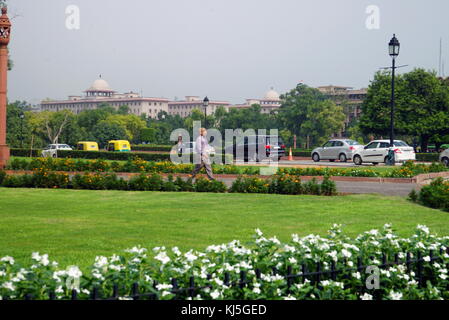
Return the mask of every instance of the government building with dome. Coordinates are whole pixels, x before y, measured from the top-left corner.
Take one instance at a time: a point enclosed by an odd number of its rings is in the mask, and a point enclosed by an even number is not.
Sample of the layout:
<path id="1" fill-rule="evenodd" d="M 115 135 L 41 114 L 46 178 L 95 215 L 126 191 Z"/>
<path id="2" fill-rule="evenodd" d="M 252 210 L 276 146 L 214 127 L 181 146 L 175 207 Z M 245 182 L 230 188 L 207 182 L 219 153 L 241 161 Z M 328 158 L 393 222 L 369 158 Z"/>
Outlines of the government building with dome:
<path id="1" fill-rule="evenodd" d="M 95 80 L 91 87 L 84 91 L 85 95 L 83 96 L 69 96 L 67 100 L 58 100 L 60 101 L 50 100 L 42 101 L 41 106 L 41 111 L 50 111 L 71 110 L 75 115 L 85 110 L 90 110 L 98 108 L 101 104 L 107 104 L 117 109 L 121 106 L 125 105 L 129 107 L 130 113 L 140 116 L 145 114 L 148 117 L 155 118 L 159 112 L 163 111 L 168 112 L 168 106 L 169 100 L 164 98 L 154 98 L 142 97 L 140 94 L 132 92 L 122 93 L 118 93 L 110 88 L 109 84 L 102 78 Z"/>
<path id="2" fill-rule="evenodd" d="M 41 102 L 40 111 L 54 111 L 69 110 L 76 114 L 86 110 L 92 110 L 97 108 L 101 105 L 107 104 L 117 109 L 121 106 L 128 106 L 130 113 L 140 116 L 144 115 L 151 118 L 156 118 L 159 112 L 164 111 L 171 115 L 178 115 L 184 118 L 190 116 L 193 110 L 196 109 L 203 111 L 203 102 L 201 98 L 197 96 L 187 96 L 184 100 L 174 101 L 164 98 L 143 97 L 139 94 L 134 92 L 120 93 L 114 91 L 104 79 L 99 78 L 87 89 L 82 96 L 69 96 L 67 100 L 46 100 Z M 280 95 L 272 89 L 266 93 L 264 98 L 258 99 L 246 99 L 246 103 L 233 105 L 229 102 L 225 101 L 217 101 L 211 100 L 207 108 L 207 114 L 213 114 L 220 107 L 224 107 L 227 111 L 231 108 L 249 108 L 254 104 L 260 104 L 262 113 L 269 113 L 277 110 L 281 105 Z"/>

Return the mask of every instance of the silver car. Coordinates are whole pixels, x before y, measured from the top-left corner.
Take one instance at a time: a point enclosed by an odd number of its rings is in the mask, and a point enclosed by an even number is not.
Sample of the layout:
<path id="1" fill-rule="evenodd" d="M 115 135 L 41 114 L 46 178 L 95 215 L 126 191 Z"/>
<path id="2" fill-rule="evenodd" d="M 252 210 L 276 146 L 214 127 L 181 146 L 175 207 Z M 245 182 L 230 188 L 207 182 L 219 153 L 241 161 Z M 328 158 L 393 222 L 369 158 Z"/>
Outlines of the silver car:
<path id="1" fill-rule="evenodd" d="M 341 162 L 346 162 L 353 159 L 353 155 L 359 150 L 363 148 L 363 145 L 362 145 L 356 141 L 348 139 L 333 139 L 326 142 L 323 146 L 314 149 L 311 154 L 313 161 L 318 162 L 321 160 L 328 160 L 332 162 L 338 160 Z"/>
<path id="2" fill-rule="evenodd" d="M 445 166 L 449 167 L 449 149 L 447 149 L 441 153 L 439 157 L 439 159 Z"/>

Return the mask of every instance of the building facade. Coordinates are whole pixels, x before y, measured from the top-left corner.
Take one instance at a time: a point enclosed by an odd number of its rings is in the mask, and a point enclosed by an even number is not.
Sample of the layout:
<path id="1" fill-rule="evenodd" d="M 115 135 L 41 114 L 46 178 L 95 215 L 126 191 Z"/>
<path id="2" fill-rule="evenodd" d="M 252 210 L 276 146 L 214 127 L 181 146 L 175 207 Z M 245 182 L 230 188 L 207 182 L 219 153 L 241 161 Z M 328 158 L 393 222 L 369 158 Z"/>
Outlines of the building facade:
<path id="1" fill-rule="evenodd" d="M 186 96 L 185 100 L 179 101 L 170 101 L 168 104 L 168 114 L 173 115 L 178 115 L 184 118 L 190 116 L 193 110 L 196 109 L 201 110 L 199 111 L 204 112 L 203 101 L 200 97 L 196 96 Z M 219 107 L 223 107 L 227 110 L 229 109 L 230 103 L 225 101 L 210 101 L 206 110 L 207 115 L 213 114 Z"/>
<path id="2" fill-rule="evenodd" d="M 145 115 L 152 118 L 156 118 L 158 113 L 162 111 L 168 112 L 168 104 L 169 100 L 164 98 L 152 98 L 142 97 L 140 94 L 132 92 L 124 93 L 118 93 L 110 88 L 109 84 L 104 80 L 102 78 L 95 80 L 91 87 L 84 91 L 85 96 L 69 96 L 67 100 L 47 100 L 42 102 L 40 107 L 41 111 L 54 111 L 69 110 L 76 114 L 86 110 L 92 110 L 97 108 L 103 104 L 107 104 L 117 109 L 121 106 L 128 106 L 130 113 L 140 116 Z"/>
<path id="3" fill-rule="evenodd" d="M 272 112 L 277 112 L 281 105 L 281 101 L 279 93 L 278 93 L 272 88 L 265 94 L 264 98 L 258 99 L 246 99 L 246 102 L 243 104 L 239 104 L 230 106 L 230 108 L 235 108 L 239 109 L 246 108 L 250 108 L 252 105 L 257 104 L 261 106 L 261 113 L 265 113 L 268 114 Z"/>

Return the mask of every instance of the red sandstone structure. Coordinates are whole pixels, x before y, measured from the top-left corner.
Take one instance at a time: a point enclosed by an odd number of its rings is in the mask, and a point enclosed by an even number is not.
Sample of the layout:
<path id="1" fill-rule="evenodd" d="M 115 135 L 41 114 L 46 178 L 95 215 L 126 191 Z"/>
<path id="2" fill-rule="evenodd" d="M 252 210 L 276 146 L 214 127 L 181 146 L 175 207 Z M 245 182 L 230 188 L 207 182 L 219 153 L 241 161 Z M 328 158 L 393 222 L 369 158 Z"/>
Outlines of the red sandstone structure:
<path id="1" fill-rule="evenodd" d="M 6 143 L 6 128 L 7 86 L 8 58 L 8 46 L 10 39 L 11 24 L 9 19 L 7 15 L 7 8 L 3 7 L 1 10 L 2 14 L 0 18 L 0 168 L 5 167 L 9 159 L 10 154 L 9 149 Z"/>

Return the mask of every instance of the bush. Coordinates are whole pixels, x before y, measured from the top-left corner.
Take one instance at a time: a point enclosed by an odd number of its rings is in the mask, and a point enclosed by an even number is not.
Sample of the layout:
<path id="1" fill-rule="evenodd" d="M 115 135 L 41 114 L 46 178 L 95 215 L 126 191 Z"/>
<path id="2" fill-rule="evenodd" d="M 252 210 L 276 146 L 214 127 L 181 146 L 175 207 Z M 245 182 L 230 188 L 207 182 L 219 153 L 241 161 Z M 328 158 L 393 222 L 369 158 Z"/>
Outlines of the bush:
<path id="1" fill-rule="evenodd" d="M 145 151 L 164 152 L 169 152 L 171 151 L 173 146 L 165 145 L 133 145 L 131 148 L 132 150 L 137 151 Z"/>
<path id="2" fill-rule="evenodd" d="M 439 160 L 439 154 L 437 153 L 416 153 L 416 161 L 427 162 L 438 162 Z"/>
<path id="3" fill-rule="evenodd" d="M 422 204 L 429 207 L 437 209 L 441 209 L 449 212 L 449 181 L 445 181 L 441 178 L 437 178 L 431 182 L 429 186 L 424 186 L 420 191 L 418 197 L 418 201 Z"/>
<path id="4" fill-rule="evenodd" d="M 265 180 L 260 178 L 250 177 L 245 177 L 239 176 L 233 183 L 229 191 L 232 193 L 269 193 L 269 183 Z"/>
<path id="5" fill-rule="evenodd" d="M 6 176 L 6 172 L 0 169 L 0 185 L 2 185 L 3 181 Z"/>
<path id="6" fill-rule="evenodd" d="M 58 154 L 58 158 L 67 158 L 90 159 L 117 160 L 123 160 L 121 161 L 131 160 L 135 157 L 138 157 L 144 160 L 149 161 L 165 161 L 170 160 L 170 154 L 148 153 L 119 152 L 115 152 L 99 151 L 98 152 L 92 151 L 81 151 L 75 150 L 71 151 L 65 150 L 59 150 L 57 154 Z"/>
<path id="7" fill-rule="evenodd" d="M 19 148 L 11 148 L 10 150 L 10 154 L 11 156 L 20 157 L 31 157 L 39 157 L 41 156 L 42 150 L 40 149 L 32 149 L 34 150 Z"/>
<path id="8" fill-rule="evenodd" d="M 215 180 L 208 180 L 204 178 L 200 178 L 196 179 L 194 186 L 195 191 L 198 192 L 222 193 L 226 192 L 227 191 L 227 187 L 226 186 L 223 182 Z"/>
<path id="9" fill-rule="evenodd" d="M 343 234 L 339 225 L 334 225 L 325 237 L 313 234 L 302 237 L 295 234 L 288 240 L 282 242 L 275 237 L 268 238 L 258 229 L 250 242 L 244 244 L 237 240 L 225 244 L 211 245 L 203 251 L 190 250 L 182 253 L 177 247 L 171 248 L 159 247 L 149 251 L 139 246 L 127 250 L 122 254 L 109 257 L 97 256 L 88 271 L 81 271 L 78 266 L 62 268 L 45 254 L 33 253 L 29 263 L 22 265 L 9 256 L 0 258 L 0 296 L 8 299 L 22 300 L 27 297 L 38 300 L 47 300 L 52 293 L 56 300 L 68 300 L 75 289 L 79 300 L 91 299 L 93 287 L 99 289 L 100 299 L 111 298 L 116 291 L 119 299 L 132 299 L 132 286 L 137 283 L 140 293 L 154 293 L 153 297 L 140 297 L 144 299 L 183 300 L 189 299 L 188 290 L 175 290 L 190 288 L 192 276 L 195 288 L 193 300 L 327 300 L 331 299 L 358 300 L 434 300 L 449 299 L 447 274 L 449 238 L 431 234 L 427 227 L 418 225 L 413 236 L 404 238 L 393 232 L 389 224 L 378 230 L 369 230 L 353 238 Z M 365 285 L 372 278 L 366 266 L 378 266 L 379 289 L 370 289 Z M 172 287 L 176 278 L 177 288 Z M 239 282 L 244 277 L 245 283 Z M 117 284 L 119 291 L 114 290 Z"/>
<path id="10" fill-rule="evenodd" d="M 175 181 L 175 184 L 177 187 L 179 191 L 190 192 L 196 191 L 193 183 L 192 178 L 186 179 L 188 180 L 183 180 L 179 175 Z"/>
<path id="11" fill-rule="evenodd" d="M 337 194 L 337 189 L 336 184 L 334 181 L 330 180 L 329 176 L 325 176 L 321 184 L 321 193 L 324 195 L 328 196 L 332 196 Z"/>

